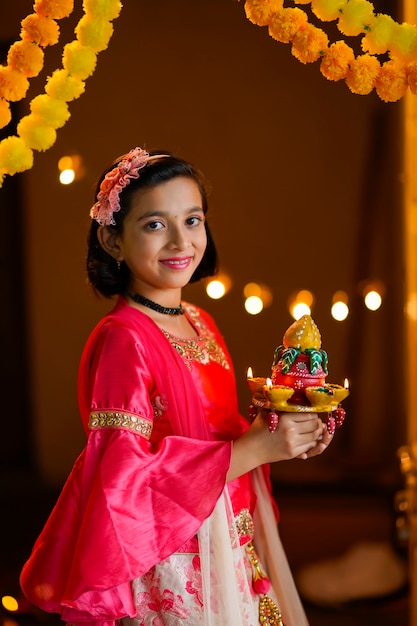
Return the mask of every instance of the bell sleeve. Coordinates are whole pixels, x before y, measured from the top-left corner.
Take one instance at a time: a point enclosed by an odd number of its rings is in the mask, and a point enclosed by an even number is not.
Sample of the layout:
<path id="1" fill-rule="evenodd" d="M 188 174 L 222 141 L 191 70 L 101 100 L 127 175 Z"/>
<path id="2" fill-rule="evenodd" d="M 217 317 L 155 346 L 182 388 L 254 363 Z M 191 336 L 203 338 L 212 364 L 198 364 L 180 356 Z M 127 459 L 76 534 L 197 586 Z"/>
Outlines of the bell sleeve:
<path id="1" fill-rule="evenodd" d="M 79 398 L 84 424 L 88 421 L 91 429 L 86 447 L 74 467 L 21 575 L 22 588 L 29 600 L 44 610 L 60 613 L 69 623 L 88 622 L 107 625 L 118 619 L 135 614 L 129 582 L 145 573 L 155 564 L 170 555 L 196 534 L 203 522 L 212 512 L 224 488 L 231 455 L 231 443 L 175 435 L 167 436 L 154 446 L 150 441 L 154 410 L 149 398 L 155 387 L 155 380 L 148 366 L 145 351 L 134 331 L 119 324 L 105 324 L 88 342 L 80 367 Z M 189 410 L 193 402 L 183 403 L 184 390 L 178 397 L 170 391 L 164 398 L 168 412 L 180 411 L 183 405 Z M 173 370 L 168 361 L 165 368 Z"/>

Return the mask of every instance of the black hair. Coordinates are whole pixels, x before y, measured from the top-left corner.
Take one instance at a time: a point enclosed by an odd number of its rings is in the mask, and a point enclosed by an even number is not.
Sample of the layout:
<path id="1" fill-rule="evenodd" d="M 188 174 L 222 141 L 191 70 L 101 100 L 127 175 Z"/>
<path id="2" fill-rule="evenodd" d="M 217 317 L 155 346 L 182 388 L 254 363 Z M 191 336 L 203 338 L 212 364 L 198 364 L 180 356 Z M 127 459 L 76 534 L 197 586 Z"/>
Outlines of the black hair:
<path id="1" fill-rule="evenodd" d="M 116 225 L 107 227 L 116 234 L 122 234 L 124 220 L 130 210 L 132 196 L 140 189 L 151 188 L 180 176 L 190 178 L 197 183 L 202 199 L 202 207 L 205 215 L 208 209 L 206 186 L 202 173 L 190 163 L 168 152 L 158 151 L 148 153 L 159 158 L 152 159 L 141 169 L 139 178 L 130 180 L 130 183 L 120 192 L 120 210 L 112 215 Z M 102 248 L 97 235 L 99 225 L 96 220 L 92 220 L 88 238 L 87 269 L 88 280 L 95 290 L 105 297 L 126 293 L 130 279 L 130 271 L 125 262 L 121 262 L 119 270 L 116 260 Z M 218 258 L 215 244 L 206 219 L 205 226 L 207 238 L 207 245 L 202 260 L 190 279 L 190 283 L 196 282 L 201 279 L 215 274 L 217 270 Z M 115 167 L 124 157 L 120 157 L 102 175 L 97 185 L 95 199 L 105 175 Z"/>

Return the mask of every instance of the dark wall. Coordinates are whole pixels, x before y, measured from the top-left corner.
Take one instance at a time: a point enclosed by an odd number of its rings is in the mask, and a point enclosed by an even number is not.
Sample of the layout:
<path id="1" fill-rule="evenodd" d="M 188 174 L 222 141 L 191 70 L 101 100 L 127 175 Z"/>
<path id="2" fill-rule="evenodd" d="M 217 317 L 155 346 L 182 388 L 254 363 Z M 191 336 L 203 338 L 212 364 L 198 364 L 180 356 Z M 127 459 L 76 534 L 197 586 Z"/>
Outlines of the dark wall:
<path id="1" fill-rule="evenodd" d="M 2 405 L 3 419 L 0 455 L 0 470 L 22 469 L 26 470 L 32 466 L 34 453 L 31 443 L 32 427 L 32 419 L 30 399 L 30 379 L 28 369 L 25 256 L 22 241 L 24 229 L 23 225 L 25 208 L 22 180 L 10 177 L 4 181 L 0 194 L 0 211 L 2 228 L 0 230 L 0 282 L 2 286 L 3 304 L 0 317 L 0 342 L 3 348 L 0 363 L 0 380 L 2 381 L 3 399 Z M 12 105 L 12 120 L 8 126 L 0 130 L 0 140 L 15 132 L 16 120 L 18 116 L 18 105 Z M 10 41 L 0 46 L 0 62 L 5 64 Z"/>

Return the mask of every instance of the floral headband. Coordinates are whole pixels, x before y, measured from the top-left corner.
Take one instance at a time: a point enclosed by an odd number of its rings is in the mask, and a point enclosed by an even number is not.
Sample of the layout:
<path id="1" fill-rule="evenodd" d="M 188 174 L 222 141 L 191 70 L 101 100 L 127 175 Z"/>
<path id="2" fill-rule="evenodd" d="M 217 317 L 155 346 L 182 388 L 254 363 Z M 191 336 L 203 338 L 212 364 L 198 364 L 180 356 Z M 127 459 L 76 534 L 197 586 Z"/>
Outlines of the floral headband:
<path id="1" fill-rule="evenodd" d="M 97 195 L 97 201 L 90 210 L 90 217 L 95 220 L 101 225 L 115 225 L 113 214 L 121 209 L 119 195 L 124 188 L 129 184 L 131 179 L 135 179 L 139 178 L 139 170 L 145 166 L 150 158 L 149 153 L 137 146 L 129 152 L 115 167 L 108 172 L 101 183 L 99 192 Z"/>

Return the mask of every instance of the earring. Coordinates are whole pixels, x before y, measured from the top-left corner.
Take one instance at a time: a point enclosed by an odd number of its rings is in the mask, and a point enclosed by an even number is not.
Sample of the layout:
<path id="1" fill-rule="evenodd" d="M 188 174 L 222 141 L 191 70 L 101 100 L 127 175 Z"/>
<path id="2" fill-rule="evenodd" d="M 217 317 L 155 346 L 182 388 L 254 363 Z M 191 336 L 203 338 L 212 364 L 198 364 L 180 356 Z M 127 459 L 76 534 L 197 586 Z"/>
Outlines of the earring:
<path id="1" fill-rule="evenodd" d="M 116 263 L 117 261 L 117 268 L 120 272 L 121 266 L 121 261 L 117 260 Z"/>

